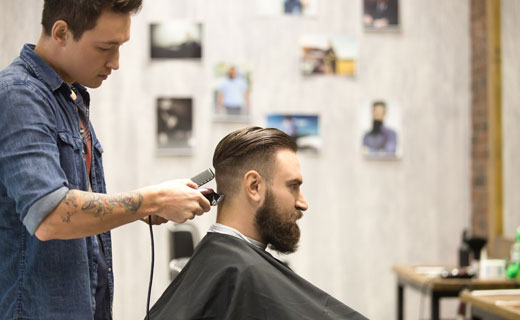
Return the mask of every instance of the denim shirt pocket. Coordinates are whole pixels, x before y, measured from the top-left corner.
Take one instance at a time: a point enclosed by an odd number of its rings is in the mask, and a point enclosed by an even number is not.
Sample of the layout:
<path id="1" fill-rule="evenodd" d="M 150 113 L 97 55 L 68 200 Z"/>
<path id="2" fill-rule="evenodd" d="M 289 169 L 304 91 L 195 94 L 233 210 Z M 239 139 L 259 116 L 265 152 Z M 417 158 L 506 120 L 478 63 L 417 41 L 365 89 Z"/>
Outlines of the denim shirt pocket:
<path id="1" fill-rule="evenodd" d="M 73 136 L 70 132 L 64 131 L 58 133 L 58 146 L 60 154 L 60 163 L 67 177 L 70 189 L 78 189 L 85 190 L 82 181 L 89 181 L 85 177 L 87 176 L 86 167 L 85 167 L 83 151 L 83 142 L 81 138 Z"/>
<path id="2" fill-rule="evenodd" d="M 93 166 L 91 170 L 92 180 L 91 178 L 92 184 L 93 192 L 106 193 L 106 187 L 104 177 L 103 165 L 102 160 L 102 155 L 104 151 L 99 141 L 94 137 L 93 146 Z"/>

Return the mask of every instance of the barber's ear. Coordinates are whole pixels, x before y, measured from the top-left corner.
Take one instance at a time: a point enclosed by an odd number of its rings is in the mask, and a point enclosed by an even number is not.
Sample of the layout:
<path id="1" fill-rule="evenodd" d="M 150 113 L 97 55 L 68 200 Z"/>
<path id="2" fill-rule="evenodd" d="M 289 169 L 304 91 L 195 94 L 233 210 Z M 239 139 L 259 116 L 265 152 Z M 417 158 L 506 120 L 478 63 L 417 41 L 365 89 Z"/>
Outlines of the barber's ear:
<path id="1" fill-rule="evenodd" d="M 262 177 L 258 172 L 254 170 L 249 170 L 244 176 L 244 185 L 246 193 L 249 199 L 256 203 L 260 205 L 264 196 L 265 190 L 265 181 Z"/>
<path id="2" fill-rule="evenodd" d="M 59 45 L 64 46 L 69 38 L 71 38 L 71 34 L 69 31 L 68 23 L 63 20 L 59 20 L 54 23 L 54 24 L 51 31 L 51 36 Z"/>

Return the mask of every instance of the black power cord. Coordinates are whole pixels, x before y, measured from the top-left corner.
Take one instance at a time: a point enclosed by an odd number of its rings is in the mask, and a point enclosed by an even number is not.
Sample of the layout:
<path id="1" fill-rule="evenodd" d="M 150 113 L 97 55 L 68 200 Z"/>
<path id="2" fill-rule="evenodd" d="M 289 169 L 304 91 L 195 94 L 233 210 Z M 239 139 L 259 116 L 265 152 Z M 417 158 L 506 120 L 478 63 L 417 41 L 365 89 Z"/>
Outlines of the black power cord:
<path id="1" fill-rule="evenodd" d="M 147 311 L 146 309 L 147 320 L 150 320 L 149 309 L 150 311 L 150 305 L 151 291 L 153 279 L 154 265 L 154 239 L 152 225 L 152 220 L 151 216 L 152 215 L 148 216 L 149 227 L 151 242 L 151 267 L 149 284 L 147 300 Z"/>

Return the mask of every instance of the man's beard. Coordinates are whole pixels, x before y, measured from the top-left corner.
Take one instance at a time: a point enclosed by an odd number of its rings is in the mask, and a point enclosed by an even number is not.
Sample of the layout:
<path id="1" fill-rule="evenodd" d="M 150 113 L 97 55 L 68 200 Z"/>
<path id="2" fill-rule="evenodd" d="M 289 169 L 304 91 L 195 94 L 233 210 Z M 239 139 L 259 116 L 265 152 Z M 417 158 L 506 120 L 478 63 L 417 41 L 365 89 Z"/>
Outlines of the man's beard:
<path id="1" fill-rule="evenodd" d="M 372 134 L 373 133 L 377 133 L 381 132 L 381 129 L 383 125 L 383 121 L 379 120 L 373 120 Z"/>
<path id="2" fill-rule="evenodd" d="M 300 230 L 296 222 L 300 218 L 302 217 L 302 212 L 296 209 L 290 214 L 284 212 L 276 205 L 274 196 L 268 190 L 266 193 L 266 198 L 264 203 L 257 211 L 255 219 L 255 223 L 257 230 L 264 241 L 272 249 L 285 254 L 295 252 L 298 246 L 300 235 Z"/>

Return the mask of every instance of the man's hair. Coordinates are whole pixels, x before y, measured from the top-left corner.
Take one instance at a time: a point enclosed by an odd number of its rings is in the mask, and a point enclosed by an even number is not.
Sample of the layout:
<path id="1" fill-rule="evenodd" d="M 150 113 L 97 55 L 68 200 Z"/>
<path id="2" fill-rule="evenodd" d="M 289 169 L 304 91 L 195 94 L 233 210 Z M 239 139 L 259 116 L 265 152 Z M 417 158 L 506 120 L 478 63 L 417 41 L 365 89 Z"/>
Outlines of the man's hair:
<path id="1" fill-rule="evenodd" d="M 297 152 L 297 146 L 294 140 L 287 134 L 277 129 L 272 128 L 248 127 L 230 133 L 220 141 L 215 150 L 213 158 L 213 166 L 215 170 L 216 181 L 219 192 L 229 197 L 238 191 L 244 175 L 251 170 L 255 170 L 265 179 L 270 183 L 272 176 L 272 169 L 277 151 L 288 149 Z"/>
<path id="2" fill-rule="evenodd" d="M 42 24 L 45 35 L 50 36 L 54 23 L 59 20 L 67 22 L 75 40 L 80 39 L 84 32 L 95 28 L 98 19 L 103 11 L 108 9 L 116 13 L 131 14 L 138 12 L 142 5 L 142 0 L 45 0 L 42 15 Z"/>
<path id="3" fill-rule="evenodd" d="M 382 106 L 386 111 L 386 103 L 384 101 L 380 101 L 380 100 L 378 101 L 374 101 L 372 105 L 373 109 L 377 107 L 378 106 Z"/>

